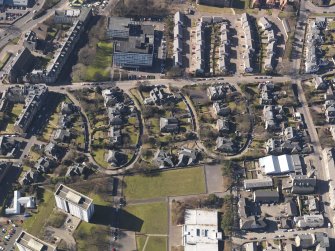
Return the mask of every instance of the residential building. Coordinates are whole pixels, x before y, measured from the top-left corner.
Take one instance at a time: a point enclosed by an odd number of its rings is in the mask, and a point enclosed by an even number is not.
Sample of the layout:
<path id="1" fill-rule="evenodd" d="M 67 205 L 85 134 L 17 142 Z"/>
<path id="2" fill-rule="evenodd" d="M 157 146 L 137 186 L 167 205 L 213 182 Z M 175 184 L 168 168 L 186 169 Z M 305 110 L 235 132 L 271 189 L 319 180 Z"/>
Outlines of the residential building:
<path id="1" fill-rule="evenodd" d="M 206 27 L 205 22 L 201 21 L 197 23 L 196 28 L 196 35 L 195 52 L 194 65 L 195 63 L 194 69 L 196 75 L 200 75 L 205 73 L 206 68 L 205 53 L 206 46 L 205 37 L 205 31 Z"/>
<path id="2" fill-rule="evenodd" d="M 211 86 L 207 88 L 207 95 L 211 101 L 223 101 L 225 100 L 227 96 L 232 96 L 236 95 L 236 91 L 235 87 L 228 84 L 224 85 L 217 85 Z"/>
<path id="3" fill-rule="evenodd" d="M 311 215 L 306 215 L 302 216 L 294 217 L 294 221 L 296 225 L 296 227 L 301 228 L 310 228 L 323 227 L 324 223 L 324 219 L 323 215 L 319 214 L 315 214 Z"/>
<path id="4" fill-rule="evenodd" d="M 254 202 L 267 203 L 273 203 L 273 202 L 277 203 L 279 200 L 279 192 L 275 190 L 257 190 L 253 192 L 253 198 Z"/>
<path id="5" fill-rule="evenodd" d="M 216 145 L 215 150 L 223 152 L 230 153 L 236 152 L 238 148 L 237 147 L 234 143 L 230 138 L 222 137 L 218 137 L 216 141 Z"/>
<path id="6" fill-rule="evenodd" d="M 297 204 L 292 200 L 288 200 L 285 205 L 285 213 L 287 217 L 293 217 L 298 215 L 298 211 Z"/>
<path id="7" fill-rule="evenodd" d="M 227 73 L 229 69 L 229 46 L 228 46 L 230 42 L 229 41 L 229 28 L 228 23 L 222 23 L 220 29 L 221 34 L 220 37 L 221 42 L 219 48 L 219 55 L 218 66 L 221 73 Z"/>
<path id="8" fill-rule="evenodd" d="M 178 156 L 178 163 L 175 165 L 178 167 L 180 167 L 192 165 L 196 164 L 198 160 L 198 151 L 194 149 L 183 148 L 179 153 Z"/>
<path id="9" fill-rule="evenodd" d="M 245 179 L 244 182 L 244 189 L 246 190 L 250 190 L 264 188 L 269 188 L 273 187 L 273 181 L 271 177 L 263 177 L 265 178 L 253 179 Z"/>
<path id="10" fill-rule="evenodd" d="M 179 11 L 175 13 L 174 18 L 174 36 L 173 49 L 174 65 L 177 66 L 182 67 L 183 65 L 182 57 L 183 45 L 183 40 L 182 42 L 183 36 L 183 26 L 185 18 L 184 14 Z"/>
<path id="11" fill-rule="evenodd" d="M 155 104 L 159 105 L 167 103 L 172 101 L 176 99 L 175 98 L 174 95 L 170 93 L 166 93 L 162 87 L 158 86 L 155 86 L 149 93 L 149 97 L 144 100 L 144 103 L 147 104 Z"/>
<path id="12" fill-rule="evenodd" d="M 11 158 L 15 158 L 20 149 L 20 142 L 15 139 L 16 138 L 5 136 L 0 136 L 0 156 L 2 157 Z"/>
<path id="13" fill-rule="evenodd" d="M 110 17 L 108 21 L 107 34 L 107 38 L 114 40 L 113 65 L 122 68 L 140 68 L 151 67 L 153 63 L 154 55 L 154 51 L 155 31 L 153 25 L 145 25 L 131 21 L 131 20 L 126 18 Z"/>
<path id="14" fill-rule="evenodd" d="M 12 206 L 5 209 L 5 214 L 8 215 L 13 215 L 20 214 L 21 212 L 21 208 L 22 206 L 26 208 L 31 209 L 36 208 L 36 204 L 35 197 L 31 196 L 21 197 L 21 195 L 20 191 L 16 191 L 18 190 L 14 191 L 14 197 L 12 202 Z"/>
<path id="15" fill-rule="evenodd" d="M 326 90 L 328 86 L 326 82 L 321 78 L 323 77 L 317 76 L 314 78 L 313 79 L 314 86 L 316 90 Z"/>
<path id="16" fill-rule="evenodd" d="M 55 195 L 56 204 L 58 208 L 84 221 L 89 222 L 94 213 L 94 207 L 93 200 L 90 198 L 66 186 L 62 184 L 60 184 L 57 189 L 54 195 Z"/>
<path id="17" fill-rule="evenodd" d="M 317 50 L 320 43 L 323 39 L 321 35 L 321 33 L 315 21 L 311 21 L 307 27 L 307 30 L 305 40 L 305 46 L 306 50 L 305 59 L 305 72 L 308 73 L 314 73 L 318 71 L 320 67 L 320 60 L 318 56 Z"/>
<path id="18" fill-rule="evenodd" d="M 34 167 L 35 169 L 41 173 L 48 173 L 50 170 L 52 166 L 52 164 L 51 160 L 46 157 L 40 157 Z"/>
<path id="19" fill-rule="evenodd" d="M 288 182 L 283 184 L 283 189 L 288 190 L 293 194 L 309 194 L 314 193 L 316 187 L 317 181 L 315 177 L 311 178 L 305 175 L 291 175 L 289 178 Z"/>
<path id="20" fill-rule="evenodd" d="M 270 155 L 259 159 L 259 167 L 261 168 L 262 172 L 268 175 L 285 174 L 289 173 L 294 172 L 298 174 L 302 173 L 302 164 L 300 159 L 298 155 L 288 155 L 284 155 L 276 156 Z"/>
<path id="21" fill-rule="evenodd" d="M 71 134 L 69 130 L 70 129 L 57 129 L 54 135 L 53 139 L 57 142 L 61 142 L 63 143 L 68 142 L 71 136 Z"/>
<path id="22" fill-rule="evenodd" d="M 185 224 L 183 225 L 182 232 L 184 251 L 203 250 L 219 251 L 219 243 L 222 239 L 222 232 L 219 232 L 218 217 L 218 211 L 210 211 L 195 209 L 196 210 L 186 209 L 185 214 Z"/>
<path id="23" fill-rule="evenodd" d="M 214 102 L 213 105 L 213 107 L 215 115 L 220 116 L 225 116 L 229 115 L 231 111 L 230 107 L 226 104 L 222 102 Z"/>
<path id="24" fill-rule="evenodd" d="M 127 156 L 121 152 L 119 151 L 113 150 L 109 150 L 107 155 L 106 157 L 106 161 L 112 165 L 118 167 L 123 165 L 126 164 L 127 160 Z"/>
<path id="25" fill-rule="evenodd" d="M 30 126 L 33 119 L 42 106 L 44 102 L 48 92 L 48 88 L 44 85 L 42 84 L 38 84 L 40 85 L 35 85 L 29 86 L 29 88 L 26 96 L 25 97 L 25 104 L 24 108 L 16 120 L 14 124 L 14 130 L 18 133 L 22 134 L 26 133 L 26 132 Z"/>
<path id="26" fill-rule="evenodd" d="M 160 131 L 164 133 L 177 133 L 179 130 L 179 123 L 178 119 L 177 119 L 173 117 L 169 118 L 160 118 Z"/>
<path id="27" fill-rule="evenodd" d="M 244 12 L 241 16 L 241 24 L 244 36 L 244 44 L 245 50 L 242 56 L 244 67 L 244 69 L 245 73 L 249 73 L 253 72 L 253 60 L 255 49 L 253 40 L 251 22 L 248 14 Z"/>
<path id="28" fill-rule="evenodd" d="M 283 114 L 284 114 L 283 111 L 282 106 L 278 105 L 265 105 L 263 109 L 263 118 L 265 125 L 265 129 L 271 131 L 278 130 L 279 128 L 280 122 L 284 119 Z"/>
<path id="29" fill-rule="evenodd" d="M 220 133 L 229 133 L 230 129 L 230 124 L 228 119 L 218 119 L 216 124 L 216 128 L 219 132 Z"/>
<path id="30" fill-rule="evenodd" d="M 70 55 L 77 43 L 79 41 L 88 21 L 92 15 L 92 8 L 81 8 L 80 16 L 76 19 L 69 30 L 67 30 L 66 34 L 61 42 L 61 46 L 57 49 L 52 59 L 47 65 L 45 69 L 35 69 L 30 73 L 26 75 L 26 80 L 31 83 L 42 83 L 51 84 L 55 82 L 58 78 L 64 67 Z"/>
<path id="31" fill-rule="evenodd" d="M 19 250 L 20 251 L 55 251 L 57 250 L 56 246 L 54 246 L 41 240 L 34 236 L 24 231 L 22 231 L 19 235 L 15 242 L 16 245 Z"/>
<path id="32" fill-rule="evenodd" d="M 75 20 L 79 18 L 81 12 L 80 9 L 75 9 L 59 10 L 60 9 L 56 10 L 54 15 L 53 20 L 55 24 L 72 24 L 76 21 Z"/>
<path id="33" fill-rule="evenodd" d="M 66 177 L 75 176 L 80 176 L 86 172 L 87 168 L 85 164 L 74 163 L 76 164 L 71 165 L 68 169 L 65 175 Z"/>
<path id="34" fill-rule="evenodd" d="M 240 228 L 241 230 L 254 231 L 261 230 L 266 228 L 267 224 L 264 217 L 250 216 L 246 218 L 240 218 Z"/>
<path id="35" fill-rule="evenodd" d="M 10 69 L 8 73 L 8 81 L 11 83 L 21 83 L 23 79 L 24 76 L 31 70 L 33 63 L 34 60 L 34 56 L 33 56 L 28 48 L 25 48 L 18 52 L 18 53 L 13 59 L 10 64 Z"/>
<path id="36" fill-rule="evenodd" d="M 155 156 L 155 161 L 160 169 L 165 168 L 170 168 L 175 166 L 174 162 L 173 164 L 172 156 L 170 155 L 166 152 L 162 150 L 159 150 L 157 153 L 156 158 Z"/>

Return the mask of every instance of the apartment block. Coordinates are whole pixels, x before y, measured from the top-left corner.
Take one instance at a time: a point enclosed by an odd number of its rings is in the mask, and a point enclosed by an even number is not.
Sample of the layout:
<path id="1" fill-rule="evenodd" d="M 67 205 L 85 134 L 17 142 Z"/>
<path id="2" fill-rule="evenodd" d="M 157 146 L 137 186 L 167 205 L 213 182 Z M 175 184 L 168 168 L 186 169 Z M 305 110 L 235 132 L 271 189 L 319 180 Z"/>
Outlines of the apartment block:
<path id="1" fill-rule="evenodd" d="M 79 218 L 84 221 L 89 222 L 94 213 L 94 207 L 93 200 L 86 196 L 62 184 L 61 183 L 57 189 L 54 195 L 55 195 L 56 204 L 58 208 L 74 216 Z"/>

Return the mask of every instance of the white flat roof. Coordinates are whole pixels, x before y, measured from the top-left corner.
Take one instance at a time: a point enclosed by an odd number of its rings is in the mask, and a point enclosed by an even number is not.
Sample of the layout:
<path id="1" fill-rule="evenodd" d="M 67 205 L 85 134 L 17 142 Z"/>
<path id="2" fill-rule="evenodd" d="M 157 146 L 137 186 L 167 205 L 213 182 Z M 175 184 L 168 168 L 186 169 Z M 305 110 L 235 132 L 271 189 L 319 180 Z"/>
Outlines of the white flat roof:
<path id="1" fill-rule="evenodd" d="M 259 159 L 259 164 L 260 166 L 263 170 L 265 174 L 278 174 L 283 173 L 294 172 L 295 170 L 295 165 L 299 165 L 299 163 L 294 163 L 292 155 L 285 155 L 275 156 L 271 155 Z"/>
<path id="2" fill-rule="evenodd" d="M 222 238 L 222 233 L 218 231 L 218 215 L 217 211 L 197 210 L 186 210 L 185 215 L 185 224 L 183 228 L 183 242 L 185 251 L 218 251 L 218 240 Z"/>
<path id="3" fill-rule="evenodd" d="M 217 226 L 218 224 L 218 215 L 216 211 L 196 210 L 186 210 L 185 215 L 185 225 L 209 225 L 213 225 Z"/>

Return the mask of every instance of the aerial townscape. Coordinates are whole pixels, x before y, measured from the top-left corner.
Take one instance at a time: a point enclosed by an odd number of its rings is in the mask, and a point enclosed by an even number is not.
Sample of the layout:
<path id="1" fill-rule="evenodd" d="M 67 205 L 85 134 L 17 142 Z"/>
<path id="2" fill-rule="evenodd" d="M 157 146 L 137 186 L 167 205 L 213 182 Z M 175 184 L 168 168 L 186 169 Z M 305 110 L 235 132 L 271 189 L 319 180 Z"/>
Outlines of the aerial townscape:
<path id="1" fill-rule="evenodd" d="M 335 0 L 0 0 L 0 251 L 288 251 L 335 251 Z"/>

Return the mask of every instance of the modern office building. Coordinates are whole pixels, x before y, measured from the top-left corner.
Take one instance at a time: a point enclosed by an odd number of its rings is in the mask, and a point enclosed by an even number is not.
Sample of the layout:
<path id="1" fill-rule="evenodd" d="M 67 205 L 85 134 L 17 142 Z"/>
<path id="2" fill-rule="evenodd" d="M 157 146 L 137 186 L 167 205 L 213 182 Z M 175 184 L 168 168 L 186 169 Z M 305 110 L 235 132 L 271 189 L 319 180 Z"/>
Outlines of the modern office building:
<path id="1" fill-rule="evenodd" d="M 62 210 L 70 214 L 79 218 L 84 221 L 89 222 L 94 213 L 94 207 L 93 200 L 86 196 L 62 184 L 60 184 L 55 193 L 55 198 L 57 207 Z"/>
<path id="2" fill-rule="evenodd" d="M 113 64 L 115 66 L 123 68 L 141 68 L 152 67 L 154 55 L 154 51 L 155 31 L 153 25 L 144 25 L 134 22 L 129 19 L 125 18 L 110 17 L 108 21 L 108 25 L 106 35 L 110 39 L 112 39 L 114 43 Z"/>
<path id="3" fill-rule="evenodd" d="M 16 240 L 16 242 L 15 243 L 19 251 L 56 251 L 57 249 L 56 247 L 39 239 L 36 237 L 24 231 L 22 231 Z"/>

